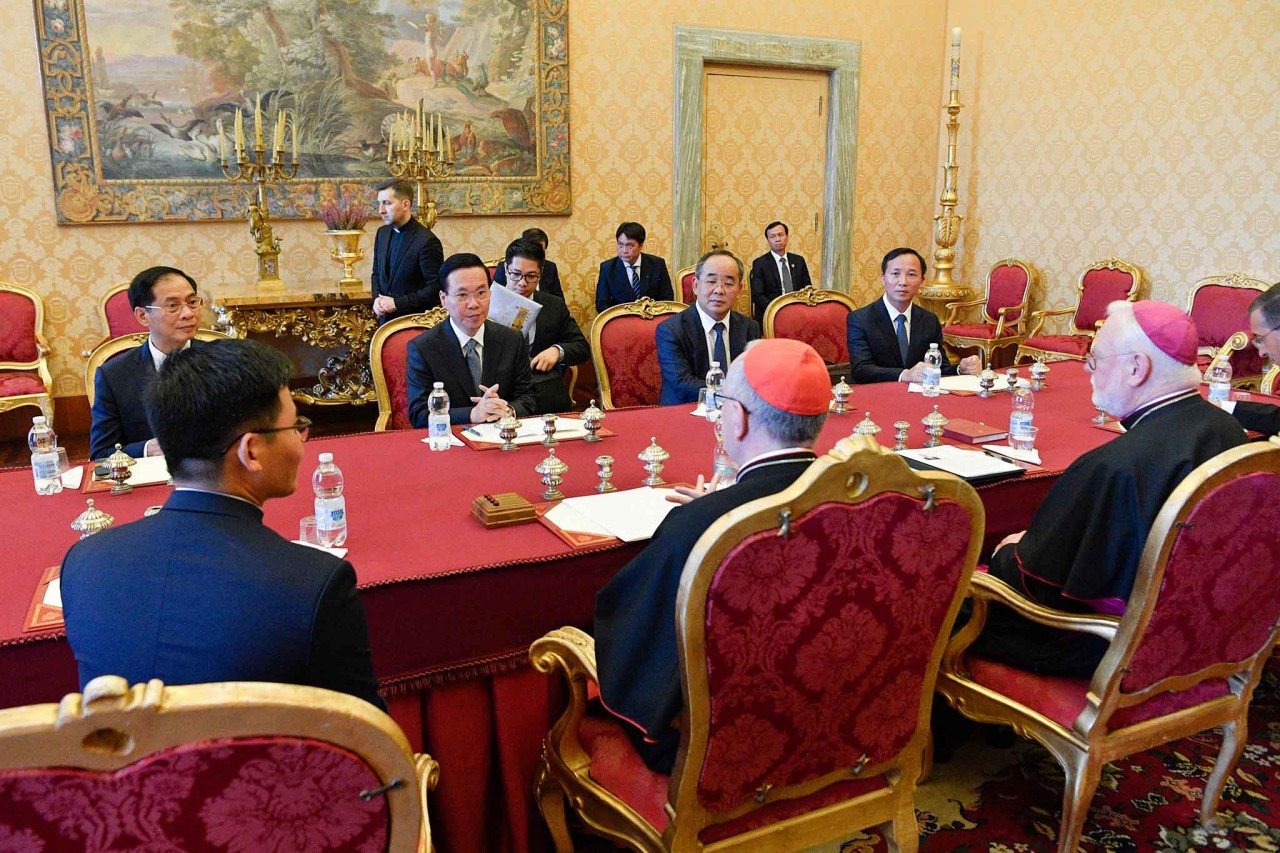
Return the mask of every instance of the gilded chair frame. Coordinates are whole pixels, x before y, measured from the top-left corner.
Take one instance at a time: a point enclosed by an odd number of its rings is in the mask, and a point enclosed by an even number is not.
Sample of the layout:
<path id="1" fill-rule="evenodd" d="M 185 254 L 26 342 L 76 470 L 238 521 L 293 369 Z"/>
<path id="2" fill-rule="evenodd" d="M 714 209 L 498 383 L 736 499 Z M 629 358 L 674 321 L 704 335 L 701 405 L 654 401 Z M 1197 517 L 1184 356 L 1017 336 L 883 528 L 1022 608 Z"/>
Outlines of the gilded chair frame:
<path id="1" fill-rule="evenodd" d="M 107 339 L 98 345 L 86 355 L 84 377 L 87 399 L 91 408 L 94 404 L 96 395 L 95 381 L 96 373 L 107 361 L 121 353 L 139 346 L 148 340 L 150 332 L 138 332 Z M 213 329 L 201 328 L 196 331 L 194 337 L 199 340 L 210 341 L 230 339 L 229 335 Z"/>
<path id="2" fill-rule="evenodd" d="M 448 313 L 443 307 L 439 306 L 425 312 L 401 316 L 382 325 L 375 331 L 370 343 L 370 354 L 371 370 L 374 383 L 378 414 L 374 428 L 375 432 L 387 431 L 393 413 L 392 403 L 385 372 L 382 363 L 382 351 L 387 339 L 392 335 L 407 328 L 418 328 L 424 331 L 431 329 L 448 319 Z"/>
<path id="3" fill-rule="evenodd" d="M 762 317 L 763 337 L 774 338 L 776 317 L 779 311 L 789 305 L 799 303 L 812 307 L 828 302 L 837 302 L 845 306 L 851 312 L 857 310 L 859 305 L 852 297 L 839 291 L 823 289 L 812 285 L 795 291 L 782 294 L 770 301 Z"/>
<path id="4" fill-rule="evenodd" d="M 332 744 L 357 754 L 385 784 L 388 810 L 388 850 L 432 853 L 427 794 L 437 786 L 440 765 L 428 755 L 413 753 L 404 734 L 389 716 L 362 699 L 320 688 L 272 683 L 230 682 L 168 687 L 156 679 L 130 686 L 124 678 L 110 675 L 94 678 L 81 693 L 69 693 L 59 702 L 0 710 L 0 770 L 51 767 L 104 771 L 116 771 L 155 753 L 195 741 L 266 736 L 308 738 Z"/>
<path id="5" fill-rule="evenodd" d="M 1038 336 L 1048 318 L 1069 315 L 1074 318 L 1068 324 L 1069 334 L 1086 336 L 1091 339 L 1096 335 L 1097 329 L 1080 329 L 1075 326 L 1074 315 L 1079 309 L 1085 290 L 1085 278 L 1089 272 L 1102 269 L 1119 270 L 1130 275 L 1132 284 L 1125 297 L 1126 301 L 1135 302 L 1143 281 L 1143 275 L 1139 267 L 1114 257 L 1091 263 L 1080 275 L 1076 289 L 1077 297 L 1075 305 L 1067 308 L 1041 310 L 1030 312 L 1031 326 L 1022 341 Z M 1079 356 L 1027 346 L 1020 341 L 1014 360 L 1015 364 L 1020 363 L 1024 356 L 1049 362 L 1071 360 L 1084 361 L 1088 354 Z"/>
<path id="6" fill-rule="evenodd" d="M 1191 317 L 1197 292 L 1206 287 L 1223 287 L 1254 291 L 1260 294 L 1271 287 L 1270 283 L 1237 272 L 1224 275 L 1210 276 L 1197 281 L 1189 293 L 1187 301 L 1187 313 Z M 1246 334 L 1242 344 L 1232 345 L 1233 341 L 1237 341 L 1237 333 L 1233 333 L 1220 347 L 1204 346 L 1199 348 L 1198 354 L 1212 356 L 1229 356 L 1230 351 L 1240 351 L 1251 343 L 1251 337 Z M 1254 386 L 1261 381 L 1259 376 L 1252 375 L 1241 377 L 1233 377 L 1231 386 L 1241 388 Z"/>
<path id="7" fill-rule="evenodd" d="M 1003 581 L 985 573 L 974 574 L 969 587 L 973 606 L 971 620 L 951 638 L 942 659 L 937 689 L 954 708 L 973 720 L 1011 725 L 1014 731 L 1043 745 L 1063 768 L 1066 776 L 1058 853 L 1076 853 L 1085 819 L 1104 764 L 1216 726 L 1223 726 L 1223 742 L 1216 765 L 1206 783 L 1200 814 L 1202 826 L 1211 823 L 1222 791 L 1246 743 L 1248 705 L 1280 631 L 1278 624 L 1258 652 L 1243 661 L 1218 664 L 1188 675 L 1165 679 L 1136 694 L 1121 694 L 1121 681 L 1156 608 L 1167 561 L 1179 532 L 1203 496 L 1238 477 L 1259 471 L 1280 474 L 1280 440 L 1267 443 L 1246 444 L 1226 451 L 1193 470 L 1166 500 L 1149 533 L 1125 616 L 1083 615 L 1054 610 L 1028 600 Z M 1033 710 L 970 679 L 963 654 L 983 630 L 990 602 L 995 600 L 1038 624 L 1100 636 L 1111 644 L 1092 677 L 1083 711 L 1068 729 Z M 1230 693 L 1184 709 L 1117 729 L 1108 729 L 1108 721 L 1117 710 L 1138 705 L 1164 692 L 1185 690 L 1209 678 L 1228 679 Z"/>
<path id="8" fill-rule="evenodd" d="M 1277 379 L 1280 375 L 1280 365 L 1273 365 L 1264 373 L 1259 386 L 1260 393 L 1269 395 L 1273 395 Z"/>
<path id="9" fill-rule="evenodd" d="M 49 424 L 53 425 L 54 409 L 53 384 L 47 361 L 51 349 L 43 334 L 44 308 L 42 297 L 32 289 L 21 285 L 0 281 L 0 290 L 18 294 L 32 301 L 35 315 L 34 332 L 37 355 L 35 360 L 28 362 L 10 362 L 0 361 L 0 370 L 35 371 L 44 388 L 44 392 L 0 397 L 0 413 L 27 406 L 37 406 Z"/>
<path id="10" fill-rule="evenodd" d="M 1005 258 L 995 263 L 988 271 L 985 281 L 985 293 L 982 298 L 966 301 L 946 303 L 945 307 L 949 313 L 943 322 L 945 343 L 952 348 L 977 348 L 980 352 L 983 365 L 990 363 L 993 352 L 1007 346 L 1019 344 L 1026 336 L 1019 331 L 1027 317 L 1031 293 L 1036 281 L 1036 275 L 1026 263 L 1013 258 Z M 1022 302 L 1016 305 L 1001 307 L 993 318 L 987 309 L 991 294 L 991 275 L 1001 267 L 1016 267 L 1022 270 L 1027 282 Z M 945 334 L 945 328 L 956 323 L 961 309 L 982 306 L 981 316 L 985 322 L 996 326 L 992 339 Z M 1008 315 L 1017 312 L 1017 319 L 1009 320 Z"/>
<path id="11" fill-rule="evenodd" d="M 550 633 L 533 644 L 529 653 L 534 667 L 544 673 L 562 672 L 569 684 L 570 704 L 546 737 L 536 785 L 539 804 L 559 852 L 573 850 L 564 819 L 567 799 L 591 831 L 640 851 L 738 850 L 788 852 L 843 837 L 860 828 L 890 824 L 889 850 L 916 851 L 919 835 L 913 803 L 914 789 L 923 769 L 935 677 L 950 629 L 958 613 L 980 551 L 986 511 L 972 486 L 948 473 L 912 471 L 903 460 L 871 438 L 850 435 L 821 457 L 788 489 L 737 508 L 713 523 L 696 543 L 684 565 L 675 613 L 682 690 L 686 703 L 678 723 L 682 735 L 665 807 L 671 821 L 662 834 L 626 803 L 590 778 L 590 758 L 577 734 L 587 708 L 588 684 L 598 682 L 594 638 L 571 626 Z M 731 550 L 753 533 L 778 529 L 783 517 L 798 518 L 823 503 L 860 504 L 889 491 L 924 500 L 926 512 L 935 500 L 961 504 L 970 517 L 965 563 L 926 671 L 913 738 L 892 762 L 854 768 L 853 777 L 888 776 L 889 786 L 706 845 L 697 838 L 702 830 L 784 800 L 807 796 L 851 777 L 847 767 L 801 784 L 769 788 L 733 810 L 713 815 L 697 801 L 698 778 L 708 750 L 710 708 L 705 635 L 707 593 L 717 569 Z"/>
<path id="12" fill-rule="evenodd" d="M 1238 331 L 1232 334 L 1219 348 L 1207 348 L 1212 353 L 1212 357 L 1202 379 L 1202 384 L 1207 384 L 1208 380 L 1207 373 L 1210 366 L 1219 359 L 1227 359 L 1233 351 L 1238 351 L 1242 350 L 1251 343 L 1251 337 L 1249 333 L 1244 331 Z M 1262 377 L 1256 376 L 1248 376 L 1239 378 L 1233 377 L 1231 384 L 1234 388 L 1248 387 L 1260 382 L 1265 379 L 1265 373 Z M 1206 348 L 1201 348 L 1202 353 Z"/>
<path id="13" fill-rule="evenodd" d="M 589 335 L 593 365 L 598 380 L 602 409 L 614 409 L 611 391 L 611 381 L 608 369 L 604 362 L 602 347 L 602 339 L 604 328 L 610 321 L 626 316 L 639 316 L 647 320 L 653 320 L 666 315 L 678 314 L 688 308 L 683 302 L 656 300 L 642 296 L 639 300 L 612 306 L 599 313 L 593 320 Z"/>

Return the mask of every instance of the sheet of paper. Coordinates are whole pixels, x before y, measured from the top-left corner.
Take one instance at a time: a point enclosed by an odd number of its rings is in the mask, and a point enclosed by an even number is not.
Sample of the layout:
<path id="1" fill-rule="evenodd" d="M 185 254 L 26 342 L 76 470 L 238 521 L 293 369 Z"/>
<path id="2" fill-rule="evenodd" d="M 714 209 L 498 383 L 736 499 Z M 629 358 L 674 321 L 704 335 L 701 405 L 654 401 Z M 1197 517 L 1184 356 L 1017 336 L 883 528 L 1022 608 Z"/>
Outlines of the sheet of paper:
<path id="1" fill-rule="evenodd" d="M 908 389 L 909 393 L 914 393 L 923 394 L 923 386 L 918 383 L 910 383 Z M 939 393 L 944 395 L 950 392 L 944 387 L 942 387 Z"/>
<path id="2" fill-rule="evenodd" d="M 1029 451 L 1020 450 L 1004 445 L 986 444 L 982 446 L 983 450 L 1011 459 L 1037 465 L 1042 464 L 1038 450 L 1033 449 Z"/>
<path id="3" fill-rule="evenodd" d="M 466 447 L 465 443 L 458 438 L 457 436 L 450 433 L 450 447 Z M 425 437 L 420 441 L 425 444 L 428 444 L 430 440 L 429 437 Z"/>
<path id="4" fill-rule="evenodd" d="M 60 593 L 60 578 L 54 578 L 47 585 L 43 599 L 43 604 L 50 607 L 62 608 L 62 601 Z"/>
<path id="5" fill-rule="evenodd" d="M 545 513 L 546 518 L 563 531 L 608 536 L 612 535 L 608 530 L 595 521 L 584 515 L 572 506 L 568 506 L 562 501 L 554 506 Z"/>
<path id="6" fill-rule="evenodd" d="M 542 417 L 521 418 L 515 441 L 516 445 L 540 442 L 544 438 Z M 481 443 L 501 444 L 502 440 L 499 435 L 499 428 L 496 422 L 480 424 L 473 424 L 464 430 L 465 434 L 474 441 Z M 586 435 L 585 427 L 581 419 L 557 417 L 555 437 L 560 440 L 582 437 Z"/>
<path id="7" fill-rule="evenodd" d="M 625 543 L 650 539 L 667 514 L 678 505 L 667 500 L 666 496 L 674 494 L 674 489 L 641 487 L 636 489 L 566 499 L 561 502 Z"/>
<path id="8" fill-rule="evenodd" d="M 938 447 L 901 450 L 897 452 L 902 456 L 957 475 L 963 478 L 981 477 L 1024 470 L 1009 462 L 994 458 L 980 451 L 964 449 L 948 445 L 943 445 Z"/>
<path id="9" fill-rule="evenodd" d="M 75 490 L 80 488 L 83 478 L 85 467 L 77 465 L 60 475 L 64 489 Z"/>
<path id="10" fill-rule="evenodd" d="M 300 540 L 292 540 L 296 544 L 304 545 L 331 554 L 340 558 L 344 558 L 348 552 L 348 548 L 330 548 L 314 543 L 304 542 Z"/>

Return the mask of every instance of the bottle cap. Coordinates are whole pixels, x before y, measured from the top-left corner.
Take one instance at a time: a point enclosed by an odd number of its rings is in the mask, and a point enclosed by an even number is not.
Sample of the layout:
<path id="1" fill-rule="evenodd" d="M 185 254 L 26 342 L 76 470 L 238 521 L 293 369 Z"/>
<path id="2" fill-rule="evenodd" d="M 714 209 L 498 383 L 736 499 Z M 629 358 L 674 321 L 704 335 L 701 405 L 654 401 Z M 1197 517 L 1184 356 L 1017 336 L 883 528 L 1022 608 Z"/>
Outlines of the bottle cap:
<path id="1" fill-rule="evenodd" d="M 332 463 L 333 459 L 333 454 L 329 452 L 325 452 L 320 454 L 319 455 L 319 462 L 322 464 L 328 463 Z"/>
<path id="2" fill-rule="evenodd" d="M 46 417 L 42 415 L 40 416 L 33 416 L 33 425 L 42 425 L 46 423 Z"/>
<path id="3" fill-rule="evenodd" d="M 721 366 L 719 361 L 712 361 L 711 363 L 711 367 L 714 368 L 718 368 Z"/>
<path id="4" fill-rule="evenodd" d="M 443 382 L 438 381 L 433 383 L 433 389 L 443 389 Z"/>

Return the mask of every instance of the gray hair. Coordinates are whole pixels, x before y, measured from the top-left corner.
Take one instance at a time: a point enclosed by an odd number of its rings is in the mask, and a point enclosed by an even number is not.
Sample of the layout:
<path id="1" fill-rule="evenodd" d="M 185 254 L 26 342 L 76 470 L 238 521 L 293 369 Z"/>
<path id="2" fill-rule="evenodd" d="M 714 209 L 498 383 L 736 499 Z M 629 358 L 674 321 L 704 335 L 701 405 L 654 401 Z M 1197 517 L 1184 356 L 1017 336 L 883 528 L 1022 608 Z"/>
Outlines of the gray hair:
<path id="1" fill-rule="evenodd" d="M 777 408 L 767 402 L 751 388 L 740 365 L 740 360 L 734 359 L 724 383 L 724 394 L 738 401 L 748 412 L 753 420 L 753 424 L 769 436 L 781 447 L 799 446 L 810 447 L 814 445 L 827 417 L 826 413 L 815 415 L 796 415 Z M 746 346 L 748 350 L 757 342 L 753 341 Z"/>
<path id="2" fill-rule="evenodd" d="M 1185 364 L 1176 360 L 1159 349 L 1144 332 L 1134 313 L 1133 303 L 1119 299 L 1107 305 L 1107 325 L 1115 324 L 1120 327 L 1119 341 L 1123 350 L 1137 352 L 1147 355 L 1152 364 L 1153 376 L 1157 381 L 1194 387 L 1201 382 L 1202 376 L 1196 364 Z"/>

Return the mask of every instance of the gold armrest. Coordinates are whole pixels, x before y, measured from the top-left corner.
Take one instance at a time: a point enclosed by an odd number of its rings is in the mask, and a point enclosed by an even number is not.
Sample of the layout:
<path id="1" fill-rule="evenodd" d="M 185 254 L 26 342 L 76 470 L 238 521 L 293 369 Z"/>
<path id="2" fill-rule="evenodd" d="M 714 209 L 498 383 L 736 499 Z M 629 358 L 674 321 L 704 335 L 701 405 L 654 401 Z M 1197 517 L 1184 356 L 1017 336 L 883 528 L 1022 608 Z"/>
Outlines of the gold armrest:
<path id="1" fill-rule="evenodd" d="M 986 303 L 986 297 L 973 300 L 947 303 L 943 306 L 949 311 L 947 318 L 944 322 L 944 325 L 949 325 L 955 322 L 959 309 L 977 306 Z"/>
<path id="2" fill-rule="evenodd" d="M 1007 328 L 1016 331 L 1014 328 L 1020 324 L 1025 316 L 1025 310 L 1027 305 L 1025 302 L 1018 305 L 1001 307 L 997 313 L 997 326 L 994 335 L 997 338 L 1002 337 Z M 1022 312 L 1017 320 L 1007 321 L 1007 314 L 1014 311 Z"/>
<path id="3" fill-rule="evenodd" d="M 52 350 L 48 343 L 41 333 L 36 333 L 36 343 L 37 351 L 43 356 L 47 356 L 51 354 Z"/>
<path id="4" fill-rule="evenodd" d="M 567 680 L 570 694 L 567 706 L 546 737 L 544 750 L 555 753 L 572 773 L 584 772 L 590 766 L 590 759 L 578 736 L 579 727 L 586 713 L 589 682 L 598 682 L 594 638 L 577 628 L 568 626 L 550 632 L 532 644 L 529 659 L 536 670 L 549 675 L 559 670 Z"/>
<path id="5" fill-rule="evenodd" d="M 422 819 L 420 830 L 417 853 L 433 853 L 434 848 L 432 843 L 428 805 L 428 792 L 436 789 L 439 780 L 440 766 L 430 755 L 415 753 L 413 757 L 418 785 Z"/>
<path id="6" fill-rule="evenodd" d="M 1052 309 L 1033 311 L 1030 315 L 1034 325 L 1028 333 L 1028 337 L 1035 337 L 1040 331 L 1044 324 L 1046 318 L 1053 316 L 1060 316 L 1074 313 L 1077 309 L 1074 307 L 1059 309 Z"/>
<path id="7" fill-rule="evenodd" d="M 1102 614 L 1082 614 L 1070 613 L 1043 606 L 1024 597 L 1004 581 L 987 573 L 973 573 L 970 585 L 970 594 L 974 599 L 997 600 L 1025 618 L 1046 626 L 1095 635 L 1107 640 L 1114 639 L 1122 617 Z"/>

